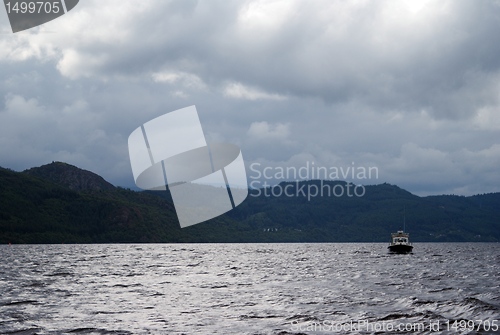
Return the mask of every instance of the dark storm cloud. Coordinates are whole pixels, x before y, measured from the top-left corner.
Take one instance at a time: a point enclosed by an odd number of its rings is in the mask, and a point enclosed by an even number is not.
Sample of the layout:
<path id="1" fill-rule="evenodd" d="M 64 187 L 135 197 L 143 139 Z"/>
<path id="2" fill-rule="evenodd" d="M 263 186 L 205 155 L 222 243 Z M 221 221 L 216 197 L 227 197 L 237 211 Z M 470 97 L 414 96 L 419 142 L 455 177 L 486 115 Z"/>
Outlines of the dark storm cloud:
<path id="1" fill-rule="evenodd" d="M 440 2 L 382 1 L 319 1 L 315 2 L 295 1 L 89 1 L 82 2 L 70 13 L 41 27 L 11 36 L 4 33 L 0 35 L 0 72 L 3 78 L 0 88 L 1 165 L 20 169 L 54 160 L 66 160 L 99 173 L 118 185 L 131 182 L 126 143 L 129 133 L 139 125 L 161 114 L 196 103 L 208 139 L 230 141 L 240 145 L 247 160 L 273 165 L 300 165 L 309 160 L 325 165 L 371 164 L 380 167 L 380 179 L 372 182 L 393 182 L 418 193 L 455 192 L 462 194 L 498 190 L 499 178 L 494 171 L 499 164 L 500 44 L 495 43 L 500 24 L 498 2 L 444 1 Z M 0 27 L 3 33 L 9 25 L 0 14 Z M 36 131 L 36 126 L 45 128 L 45 132 Z"/>
<path id="2" fill-rule="evenodd" d="M 341 103 L 354 100 L 366 102 L 372 109 L 418 111 L 425 109 L 438 118 L 455 118 L 470 117 L 478 107 L 495 99 L 494 92 L 488 92 L 492 81 L 496 81 L 499 67 L 499 43 L 484 43 L 493 40 L 500 27 L 498 3 L 490 2 L 475 3 L 468 1 L 452 3 L 448 2 L 422 8 L 418 14 L 403 13 L 390 2 L 369 3 L 365 6 L 344 9 L 339 3 L 318 3 L 314 5 L 303 2 L 278 3 L 275 7 L 264 2 L 239 4 L 188 2 L 184 4 L 160 3 L 134 15 L 136 21 L 142 23 L 129 27 L 122 25 L 117 26 L 118 43 L 74 45 L 72 49 L 65 52 L 59 66 L 62 73 L 70 77 L 127 74 L 133 76 L 150 71 L 178 69 L 195 74 L 205 82 L 213 86 L 222 85 L 227 81 L 240 82 L 282 95 L 317 97 L 331 103 Z M 269 13 L 265 11 L 279 10 L 286 14 Z M 352 16 L 349 20 L 344 15 Z"/>

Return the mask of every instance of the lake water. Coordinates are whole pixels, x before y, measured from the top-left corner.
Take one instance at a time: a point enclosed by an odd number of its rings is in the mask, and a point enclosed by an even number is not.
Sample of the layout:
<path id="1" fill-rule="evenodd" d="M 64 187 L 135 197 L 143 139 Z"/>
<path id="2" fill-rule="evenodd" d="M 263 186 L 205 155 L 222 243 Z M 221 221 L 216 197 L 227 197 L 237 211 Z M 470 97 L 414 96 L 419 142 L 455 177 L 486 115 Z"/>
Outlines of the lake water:
<path id="1" fill-rule="evenodd" d="M 500 334 L 500 244 L 436 244 L 416 243 L 413 255 L 388 255 L 386 244 L 152 244 L 128 245 L 0 245 L 0 334 L 294 334 Z"/>

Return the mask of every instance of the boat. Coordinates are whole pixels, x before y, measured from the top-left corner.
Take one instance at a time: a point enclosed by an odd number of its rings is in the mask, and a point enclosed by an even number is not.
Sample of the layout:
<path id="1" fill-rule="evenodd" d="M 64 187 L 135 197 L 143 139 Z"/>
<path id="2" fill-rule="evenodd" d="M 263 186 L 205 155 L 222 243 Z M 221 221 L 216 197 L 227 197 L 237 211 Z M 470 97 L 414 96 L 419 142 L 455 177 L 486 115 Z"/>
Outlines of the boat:
<path id="1" fill-rule="evenodd" d="M 389 252 L 394 253 L 402 254 L 411 253 L 413 249 L 413 245 L 410 243 L 409 238 L 409 234 L 401 230 L 396 233 L 392 233 L 391 236 L 391 242 L 389 246 L 388 245 Z"/>

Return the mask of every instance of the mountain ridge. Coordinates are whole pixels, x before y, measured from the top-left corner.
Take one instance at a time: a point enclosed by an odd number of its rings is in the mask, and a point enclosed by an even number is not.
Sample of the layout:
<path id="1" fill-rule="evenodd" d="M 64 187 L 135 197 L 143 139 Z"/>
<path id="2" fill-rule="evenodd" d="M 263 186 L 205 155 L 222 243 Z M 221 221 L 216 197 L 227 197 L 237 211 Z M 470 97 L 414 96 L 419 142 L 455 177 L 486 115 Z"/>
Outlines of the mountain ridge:
<path id="1" fill-rule="evenodd" d="M 96 174 L 65 163 L 55 162 L 21 172 L 0 168 L 0 243 L 78 243 L 213 242 L 378 242 L 387 241 L 390 233 L 400 229 L 405 215 L 407 226 L 413 241 L 444 242 L 470 241 L 477 242 L 500 242 L 500 193 L 480 194 L 468 197 L 447 195 L 419 197 L 395 185 L 385 184 L 364 186 L 366 191 L 363 197 L 320 197 L 308 198 L 297 192 L 297 188 L 323 184 L 332 187 L 346 187 L 346 181 L 316 181 L 284 182 L 273 187 L 286 187 L 296 197 L 251 195 L 238 207 L 223 215 L 191 227 L 181 229 L 168 191 L 155 192 L 149 191 L 138 192 L 114 186 Z"/>
<path id="2" fill-rule="evenodd" d="M 36 176 L 53 181 L 57 184 L 67 187 L 72 190 L 81 191 L 91 191 L 110 190 L 116 188 L 113 185 L 100 176 L 94 173 L 63 162 L 53 162 L 48 164 L 28 169 L 22 172 L 24 173 Z"/>

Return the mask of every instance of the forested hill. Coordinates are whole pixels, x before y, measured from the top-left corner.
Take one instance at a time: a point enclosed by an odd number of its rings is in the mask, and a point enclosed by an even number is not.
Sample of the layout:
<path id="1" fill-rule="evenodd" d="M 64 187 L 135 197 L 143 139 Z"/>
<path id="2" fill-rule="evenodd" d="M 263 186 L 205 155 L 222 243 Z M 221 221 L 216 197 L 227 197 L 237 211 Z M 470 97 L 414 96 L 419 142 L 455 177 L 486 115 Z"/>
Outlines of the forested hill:
<path id="1" fill-rule="evenodd" d="M 348 186 L 345 182 L 315 181 L 282 183 L 273 189 L 253 190 L 245 201 L 233 211 L 204 223 L 181 229 L 168 192 L 137 192 L 113 186 L 98 175 L 64 163 L 56 162 L 21 172 L 0 168 L 0 243 L 108 243 L 131 242 L 372 242 L 387 242 L 390 233 L 402 228 L 404 220 L 413 241 L 461 241 L 500 242 L 500 192 L 466 197 L 449 195 L 418 197 L 396 186 L 388 184 L 365 186 L 363 196 L 337 192 L 342 189 L 347 190 Z M 302 190 L 314 190 L 316 186 L 338 191 L 334 193 L 314 196 Z"/>

